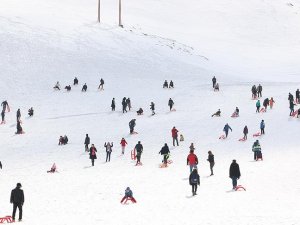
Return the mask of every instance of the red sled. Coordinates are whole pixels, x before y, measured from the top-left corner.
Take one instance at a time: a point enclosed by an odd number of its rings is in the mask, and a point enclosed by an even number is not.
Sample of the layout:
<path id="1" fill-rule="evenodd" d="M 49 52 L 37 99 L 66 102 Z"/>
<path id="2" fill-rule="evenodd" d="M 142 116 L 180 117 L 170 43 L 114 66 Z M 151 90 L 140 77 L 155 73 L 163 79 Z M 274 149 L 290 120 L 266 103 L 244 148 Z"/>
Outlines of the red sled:
<path id="1" fill-rule="evenodd" d="M 246 191 L 246 190 L 242 185 L 238 185 L 237 187 L 236 185 L 235 191 L 242 190 Z"/>
<path id="2" fill-rule="evenodd" d="M 173 112 L 176 111 L 175 107 L 174 109 L 170 110 Z"/>
<path id="3" fill-rule="evenodd" d="M 258 137 L 262 135 L 260 134 L 262 133 L 258 132 L 254 134 L 253 133 L 253 137 Z"/>
<path id="4" fill-rule="evenodd" d="M 135 149 L 131 151 L 131 158 L 132 160 L 136 160 L 136 154 Z"/>
<path id="5" fill-rule="evenodd" d="M 241 139 L 237 140 L 243 142 L 247 140 L 244 138 L 240 138 Z"/>
<path id="6" fill-rule="evenodd" d="M 136 200 L 133 197 L 126 197 L 121 200 L 121 204 L 124 204 L 124 205 L 127 204 L 127 201 L 131 201 L 132 203 L 136 203 Z M 125 201 L 124 200 L 125 200 Z M 124 201 L 124 202 L 123 202 Z"/>
<path id="7" fill-rule="evenodd" d="M 7 123 L 5 121 L 1 121 L 0 125 L 5 124 Z"/>
<path id="8" fill-rule="evenodd" d="M 257 151 L 257 156 L 256 161 L 260 160 L 259 159 L 263 161 L 263 157 L 261 151 L 259 151 L 258 153 Z"/>
<path id="9" fill-rule="evenodd" d="M 218 138 L 221 139 L 226 139 L 226 136 L 224 135 L 222 135 Z"/>
<path id="10" fill-rule="evenodd" d="M 235 113 L 234 113 L 230 116 L 233 118 L 239 117 L 240 116 Z"/>
<path id="11" fill-rule="evenodd" d="M 298 110 L 294 112 L 291 114 L 294 118 L 295 117 L 298 115 Z"/>
<path id="12" fill-rule="evenodd" d="M 4 222 L 8 223 L 12 223 L 13 221 L 12 217 L 10 216 L 7 216 L 0 218 L 0 223 L 4 223 Z"/>
<path id="13" fill-rule="evenodd" d="M 260 113 L 262 113 L 266 112 L 265 108 L 262 108 L 260 111 Z"/>

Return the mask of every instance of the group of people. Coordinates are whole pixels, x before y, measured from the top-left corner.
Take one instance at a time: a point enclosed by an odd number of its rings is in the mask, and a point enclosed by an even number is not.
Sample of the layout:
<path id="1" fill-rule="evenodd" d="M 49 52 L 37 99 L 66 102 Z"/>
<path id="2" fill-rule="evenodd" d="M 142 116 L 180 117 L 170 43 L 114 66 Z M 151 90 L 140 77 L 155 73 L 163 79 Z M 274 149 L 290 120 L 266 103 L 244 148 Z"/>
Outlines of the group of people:
<path id="1" fill-rule="evenodd" d="M 262 91 L 263 89 L 260 83 L 256 88 L 256 85 L 253 85 L 251 89 L 252 95 L 252 99 L 256 99 L 262 97 Z"/>
<path id="2" fill-rule="evenodd" d="M 166 79 L 163 85 L 163 88 L 174 88 L 174 84 L 172 80 L 170 82 L 168 86 L 168 82 Z"/>
<path id="3" fill-rule="evenodd" d="M 294 106 L 295 107 L 298 103 L 299 105 L 299 97 L 300 93 L 298 88 L 296 91 L 296 100 L 294 100 L 294 97 L 290 92 L 288 98 L 289 102 L 290 114 L 290 116 L 294 116 L 295 112 Z M 299 117 L 300 111 L 300 107 L 296 112 L 297 116 L 298 119 Z"/>

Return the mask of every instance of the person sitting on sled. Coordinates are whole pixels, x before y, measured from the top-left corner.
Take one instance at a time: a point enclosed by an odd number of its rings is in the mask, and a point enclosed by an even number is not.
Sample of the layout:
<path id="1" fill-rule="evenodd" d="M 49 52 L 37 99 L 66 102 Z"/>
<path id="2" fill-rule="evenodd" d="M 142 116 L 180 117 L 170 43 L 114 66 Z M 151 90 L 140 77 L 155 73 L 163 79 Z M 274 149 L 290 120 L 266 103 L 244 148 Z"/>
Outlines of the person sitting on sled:
<path id="1" fill-rule="evenodd" d="M 234 113 L 235 117 L 238 117 L 239 115 L 239 108 L 237 106 Z"/>
<path id="2" fill-rule="evenodd" d="M 142 115 L 143 113 L 143 109 L 141 108 L 137 111 L 137 115 Z"/>
<path id="3" fill-rule="evenodd" d="M 57 168 L 56 169 L 56 164 L 54 163 L 49 171 L 46 172 L 49 173 L 55 173 Z"/>
<path id="4" fill-rule="evenodd" d="M 124 200 L 127 199 L 131 200 L 133 203 L 136 203 L 136 201 L 134 197 L 133 198 L 133 193 L 131 189 L 128 187 L 127 187 L 125 191 L 125 195 L 122 199 L 121 202 L 122 204 Z"/>
<path id="5" fill-rule="evenodd" d="M 219 108 L 218 111 L 212 115 L 212 117 L 216 116 L 220 117 L 221 116 L 221 112 Z"/>

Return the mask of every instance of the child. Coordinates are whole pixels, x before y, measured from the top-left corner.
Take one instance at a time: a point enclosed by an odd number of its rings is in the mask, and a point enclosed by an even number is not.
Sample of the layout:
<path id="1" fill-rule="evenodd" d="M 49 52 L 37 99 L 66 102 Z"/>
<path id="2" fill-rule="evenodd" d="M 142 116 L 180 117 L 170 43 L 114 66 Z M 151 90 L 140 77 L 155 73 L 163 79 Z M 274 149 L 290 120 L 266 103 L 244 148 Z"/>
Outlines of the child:
<path id="1" fill-rule="evenodd" d="M 133 198 L 133 193 L 129 187 L 127 187 L 125 191 L 125 195 L 122 199 L 121 202 L 122 204 L 124 200 L 127 199 L 131 200 L 133 203 L 136 203 L 136 201 L 134 197 Z"/>

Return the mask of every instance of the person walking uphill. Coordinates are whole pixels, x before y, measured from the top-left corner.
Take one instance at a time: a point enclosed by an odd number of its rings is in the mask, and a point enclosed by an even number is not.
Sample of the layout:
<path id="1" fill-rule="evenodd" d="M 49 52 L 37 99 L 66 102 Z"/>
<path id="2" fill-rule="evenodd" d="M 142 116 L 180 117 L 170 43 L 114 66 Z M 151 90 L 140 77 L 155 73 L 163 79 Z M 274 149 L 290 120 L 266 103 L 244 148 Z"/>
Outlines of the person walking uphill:
<path id="1" fill-rule="evenodd" d="M 233 189 L 236 189 L 237 185 L 237 181 L 240 177 L 241 175 L 239 166 L 236 162 L 236 160 L 233 160 L 230 166 L 229 172 L 229 176 L 232 180 Z"/>
<path id="2" fill-rule="evenodd" d="M 141 165 L 141 155 L 143 151 L 143 146 L 139 140 L 137 145 L 136 143 L 135 149 L 137 154 L 136 156 L 137 160 L 136 166 L 139 165 Z"/>
<path id="3" fill-rule="evenodd" d="M 215 88 L 216 80 L 215 76 L 212 78 L 213 88 Z"/>
<path id="4" fill-rule="evenodd" d="M 189 182 L 192 187 L 192 192 L 193 196 L 196 195 L 197 195 L 197 185 L 201 186 L 200 185 L 200 177 L 198 173 L 197 168 L 194 168 L 189 177 Z"/>
<path id="5" fill-rule="evenodd" d="M 84 140 L 85 147 L 85 151 L 88 152 L 89 151 L 90 137 L 89 138 L 88 134 L 86 134 L 85 141 Z"/>
<path id="6" fill-rule="evenodd" d="M 178 139 L 178 130 L 174 127 L 176 126 L 174 126 L 171 131 L 173 140 L 173 146 L 175 146 L 175 140 L 177 144 L 177 146 L 179 146 Z"/>
<path id="7" fill-rule="evenodd" d="M 13 223 L 15 220 L 15 216 L 17 208 L 19 209 L 19 221 L 22 221 L 22 212 L 23 212 L 22 208 L 25 200 L 24 195 L 23 189 L 22 191 L 21 188 L 22 187 L 21 183 L 17 183 L 16 188 L 11 191 L 10 202 L 11 203 L 13 204 L 13 211 L 12 215 Z"/>
<path id="8" fill-rule="evenodd" d="M 165 144 L 162 148 L 159 153 L 160 154 L 164 157 L 163 158 L 162 162 L 165 164 L 167 164 L 167 161 L 170 153 L 169 148 L 166 142 Z"/>
<path id="9" fill-rule="evenodd" d="M 122 148 L 122 154 L 124 154 L 125 148 L 127 144 L 126 140 L 123 138 L 122 138 L 120 143 Z"/>
<path id="10" fill-rule="evenodd" d="M 115 106 L 116 108 L 115 102 L 115 98 L 113 98 L 112 101 L 111 105 L 112 111 L 115 111 Z"/>
<path id="11" fill-rule="evenodd" d="M 208 159 L 207 160 L 210 164 L 210 169 L 211 173 L 210 176 L 214 175 L 213 170 L 214 164 L 215 166 L 214 156 L 211 151 L 208 151 Z"/>
<path id="12" fill-rule="evenodd" d="M 243 130 L 244 137 L 242 138 L 245 140 L 247 140 L 248 128 L 246 125 Z"/>
<path id="13" fill-rule="evenodd" d="M 171 112 L 174 104 L 174 101 L 170 98 L 168 102 L 168 106 L 170 107 L 170 110 Z"/>
<path id="14" fill-rule="evenodd" d="M 256 105 L 256 113 L 259 113 L 260 111 L 261 103 L 260 105 L 260 100 L 257 100 Z"/>
<path id="15" fill-rule="evenodd" d="M 194 150 L 190 150 L 190 152 L 188 156 L 187 157 L 187 165 L 191 166 L 190 167 L 190 173 L 192 172 L 193 168 L 197 167 L 198 163 L 198 159 L 196 155 L 194 154 Z"/>
<path id="16" fill-rule="evenodd" d="M 260 124 L 261 135 L 264 134 L 265 134 L 264 128 L 265 130 L 265 124 L 263 119 Z"/>
<path id="17" fill-rule="evenodd" d="M 232 133 L 232 129 L 228 124 L 228 123 L 224 126 L 223 130 L 225 133 L 226 138 L 227 138 L 229 130 L 230 129 Z"/>
<path id="18" fill-rule="evenodd" d="M 97 159 L 96 153 L 97 151 L 96 147 L 95 147 L 93 143 L 90 149 L 90 157 L 92 164 L 93 167 L 94 165 L 94 160 Z"/>
<path id="19" fill-rule="evenodd" d="M 108 141 L 107 143 L 105 142 L 104 146 L 106 149 L 106 162 L 110 161 L 111 154 L 113 145 L 113 142 L 109 143 Z"/>
<path id="20" fill-rule="evenodd" d="M 134 133 L 134 128 L 136 125 L 136 119 L 133 119 L 129 122 L 130 134 L 134 134 L 135 132 Z"/>
<path id="21" fill-rule="evenodd" d="M 258 140 L 256 140 L 253 145 L 252 148 L 253 153 L 254 151 L 254 160 L 256 160 L 256 162 L 261 154 L 261 148 L 260 144 Z"/>

